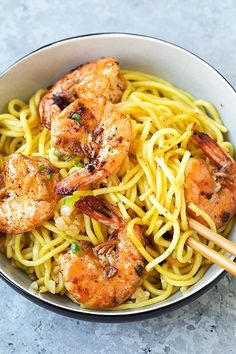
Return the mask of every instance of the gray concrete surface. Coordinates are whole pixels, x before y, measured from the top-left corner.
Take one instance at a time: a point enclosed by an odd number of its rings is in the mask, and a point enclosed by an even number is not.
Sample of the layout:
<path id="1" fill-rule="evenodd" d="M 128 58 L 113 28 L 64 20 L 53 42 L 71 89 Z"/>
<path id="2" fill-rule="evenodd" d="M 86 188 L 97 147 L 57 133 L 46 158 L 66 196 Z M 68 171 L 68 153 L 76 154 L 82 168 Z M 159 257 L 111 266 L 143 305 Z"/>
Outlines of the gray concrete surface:
<path id="1" fill-rule="evenodd" d="M 142 0 L 119 1 L 115 0 L 70 0 L 64 1 L 0 0 L 0 71 L 28 52 L 52 41 L 71 36 L 93 32 L 116 31 L 131 32 L 152 35 L 173 42 L 186 48 L 197 54 L 213 65 L 217 69 L 236 87 L 236 2 L 232 0 L 170 0 L 166 1 Z M 49 312 L 29 302 L 0 281 L 0 354 L 13 353 L 33 353 L 37 354 L 50 353 L 68 354 L 73 353 L 108 353 L 119 354 L 142 353 L 146 354 L 157 353 L 185 354 L 200 353 L 228 354 L 235 353 L 236 331 L 236 280 L 227 276 L 206 294 L 194 302 L 174 312 L 157 318 L 135 323 L 121 324 L 109 324 L 89 323 L 69 319 Z"/>

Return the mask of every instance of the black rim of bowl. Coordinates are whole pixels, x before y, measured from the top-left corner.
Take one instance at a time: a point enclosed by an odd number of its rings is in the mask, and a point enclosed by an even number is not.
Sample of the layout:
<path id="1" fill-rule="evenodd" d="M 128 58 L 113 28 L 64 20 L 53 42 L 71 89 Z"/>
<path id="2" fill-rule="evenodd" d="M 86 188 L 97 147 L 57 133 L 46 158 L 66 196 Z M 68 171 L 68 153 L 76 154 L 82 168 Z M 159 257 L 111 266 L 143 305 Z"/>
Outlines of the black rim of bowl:
<path id="1" fill-rule="evenodd" d="M 119 314 L 113 315 L 114 314 L 104 315 L 101 311 L 101 314 L 91 314 L 63 308 L 55 304 L 50 303 L 33 295 L 17 284 L 16 284 L 4 274 L 0 271 L 0 275 L 3 280 L 15 290 L 29 300 L 49 310 L 65 316 L 88 321 L 105 322 L 125 322 L 141 320 L 152 318 L 157 316 L 177 309 L 193 301 L 202 295 L 215 285 L 227 273 L 223 270 L 216 278 L 199 290 L 192 294 L 172 304 L 167 305 L 160 308 L 149 310 L 145 312 L 145 307 L 140 309 L 140 313 Z M 8 71 L 18 63 L 32 54 L 37 52 L 43 49 L 58 43 L 84 37 L 107 35 L 123 35 L 147 38 L 163 42 L 180 49 L 197 58 L 219 74 L 233 90 L 236 93 L 234 88 L 223 75 L 210 64 L 192 52 L 180 46 L 164 40 L 151 36 L 139 34 L 122 32 L 102 32 L 100 33 L 94 33 L 75 36 L 66 38 L 52 42 L 32 51 L 14 62 L 0 74 L 0 78 L 4 76 Z"/>

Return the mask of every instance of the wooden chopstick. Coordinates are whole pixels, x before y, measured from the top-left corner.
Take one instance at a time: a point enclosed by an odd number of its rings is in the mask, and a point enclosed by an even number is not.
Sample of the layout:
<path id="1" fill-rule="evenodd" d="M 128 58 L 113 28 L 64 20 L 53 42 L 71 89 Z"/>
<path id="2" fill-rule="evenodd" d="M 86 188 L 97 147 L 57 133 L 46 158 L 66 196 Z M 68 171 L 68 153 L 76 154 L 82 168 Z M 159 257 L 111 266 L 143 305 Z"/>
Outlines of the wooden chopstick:
<path id="1" fill-rule="evenodd" d="M 231 260 L 223 255 L 192 237 L 187 238 L 187 244 L 203 256 L 227 271 L 232 275 L 236 276 L 236 263 Z M 236 244 L 232 242 L 218 234 L 209 229 L 195 220 L 189 217 L 188 221 L 190 227 L 200 235 L 213 242 L 217 245 L 235 256 L 236 256 Z"/>
<path id="2" fill-rule="evenodd" d="M 232 254 L 236 257 L 236 244 L 227 239 L 220 235 L 214 232 L 195 220 L 189 217 L 188 222 L 190 227 L 200 235 L 204 237 L 213 242 L 220 247 Z"/>
<path id="3" fill-rule="evenodd" d="M 227 258 L 211 248 L 190 236 L 187 240 L 187 244 L 192 248 L 203 256 L 227 271 L 228 272 L 234 276 L 236 276 L 236 264 L 232 260 Z"/>

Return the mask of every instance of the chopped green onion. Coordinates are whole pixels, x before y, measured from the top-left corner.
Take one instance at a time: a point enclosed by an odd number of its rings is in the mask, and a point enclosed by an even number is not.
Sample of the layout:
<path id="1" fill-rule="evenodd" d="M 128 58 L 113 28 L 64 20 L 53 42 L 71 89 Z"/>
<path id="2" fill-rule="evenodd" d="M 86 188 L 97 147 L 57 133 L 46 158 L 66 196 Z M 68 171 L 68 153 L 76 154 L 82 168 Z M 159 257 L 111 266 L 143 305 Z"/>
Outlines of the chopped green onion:
<path id="1" fill-rule="evenodd" d="M 45 170 L 46 166 L 43 164 L 39 165 L 39 168 L 38 169 L 40 172 Z"/>
<path id="2" fill-rule="evenodd" d="M 74 120 L 81 126 L 85 125 L 84 124 L 83 119 L 82 121 L 81 117 L 79 113 L 75 113 L 71 115 L 70 119 Z"/>
<path id="3" fill-rule="evenodd" d="M 68 206 L 71 210 L 74 206 L 75 202 L 76 202 L 81 198 L 77 195 L 75 194 L 71 196 L 69 196 L 64 198 L 64 205 Z"/>
<path id="4" fill-rule="evenodd" d="M 72 242 L 70 248 L 73 254 L 75 254 L 79 252 L 80 250 L 80 253 L 84 250 L 79 246 L 77 242 Z"/>
<path id="5" fill-rule="evenodd" d="M 71 119 L 78 120 L 82 119 L 81 118 L 80 114 L 78 113 L 74 113 L 71 117 Z"/>
<path id="6" fill-rule="evenodd" d="M 59 158 L 62 156 L 62 153 L 57 149 L 54 150 L 54 155 Z"/>

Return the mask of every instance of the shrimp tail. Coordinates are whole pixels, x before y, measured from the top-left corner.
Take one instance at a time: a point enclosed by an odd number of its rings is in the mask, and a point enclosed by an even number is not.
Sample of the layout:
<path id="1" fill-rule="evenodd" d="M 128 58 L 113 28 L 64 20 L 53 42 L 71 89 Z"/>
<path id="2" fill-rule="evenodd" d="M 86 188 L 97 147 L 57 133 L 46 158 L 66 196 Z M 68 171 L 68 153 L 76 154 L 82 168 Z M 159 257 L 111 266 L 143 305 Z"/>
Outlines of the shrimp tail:
<path id="1" fill-rule="evenodd" d="M 82 169 L 75 172 L 58 183 L 55 190 L 56 194 L 63 195 L 69 195 L 71 194 L 78 189 L 81 190 L 87 189 L 92 183 L 97 182 L 104 178 L 104 176 L 101 171 L 96 171 L 95 173 L 91 173 L 85 168 Z"/>
<path id="2" fill-rule="evenodd" d="M 125 223 L 121 216 L 121 215 L 118 209 L 110 203 L 105 200 L 105 199 L 101 197 L 92 196 L 88 196 L 81 199 L 75 203 L 75 207 L 77 208 L 83 213 L 94 219 L 99 222 L 112 228 L 117 229 L 121 228 Z"/>
<path id="3" fill-rule="evenodd" d="M 211 159 L 218 167 L 222 168 L 226 166 L 232 162 L 233 160 L 230 155 L 225 152 L 208 134 L 201 132 L 197 131 L 193 131 L 193 139 L 200 147 L 207 157 Z"/>

